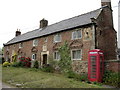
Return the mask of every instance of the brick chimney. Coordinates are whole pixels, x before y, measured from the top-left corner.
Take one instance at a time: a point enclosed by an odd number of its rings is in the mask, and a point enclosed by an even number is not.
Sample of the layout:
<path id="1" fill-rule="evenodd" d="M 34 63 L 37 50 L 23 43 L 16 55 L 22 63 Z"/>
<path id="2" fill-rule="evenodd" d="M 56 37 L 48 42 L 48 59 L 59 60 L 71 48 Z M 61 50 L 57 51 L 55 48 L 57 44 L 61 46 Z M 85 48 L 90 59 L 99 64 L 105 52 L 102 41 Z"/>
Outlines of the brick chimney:
<path id="1" fill-rule="evenodd" d="M 40 27 L 38 28 L 44 28 L 48 25 L 48 21 L 43 18 L 40 22 Z"/>
<path id="2" fill-rule="evenodd" d="M 113 17 L 112 13 L 113 11 L 111 5 L 111 0 L 101 0 L 101 5 L 103 8 L 103 13 L 104 23 L 104 27 L 109 27 L 107 28 L 113 27 L 114 29 L 113 21 Z M 104 6 L 108 6 L 108 8 L 104 8 Z"/>
<path id="3" fill-rule="evenodd" d="M 15 34 L 15 36 L 17 36 L 21 35 L 20 28 L 18 31 L 18 28 Z"/>
<path id="4" fill-rule="evenodd" d="M 101 0 L 101 6 L 106 6 L 107 5 L 110 9 L 111 7 L 111 0 Z"/>

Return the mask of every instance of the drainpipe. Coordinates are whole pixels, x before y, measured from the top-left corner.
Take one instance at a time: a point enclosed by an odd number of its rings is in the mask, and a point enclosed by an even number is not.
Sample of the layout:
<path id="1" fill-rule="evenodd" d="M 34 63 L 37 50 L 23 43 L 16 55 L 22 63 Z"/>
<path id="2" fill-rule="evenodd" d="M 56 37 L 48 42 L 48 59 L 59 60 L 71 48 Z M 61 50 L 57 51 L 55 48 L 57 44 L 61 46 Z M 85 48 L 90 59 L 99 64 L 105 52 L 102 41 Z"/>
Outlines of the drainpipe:
<path id="1" fill-rule="evenodd" d="M 92 35 L 93 39 L 92 45 L 93 44 L 91 48 L 91 50 L 94 49 L 98 48 L 96 46 L 96 25 L 95 21 L 96 19 L 95 18 L 91 18 L 92 26 L 93 37 Z"/>
<path id="2" fill-rule="evenodd" d="M 94 23 L 93 23 L 92 27 L 93 35 L 93 49 L 96 49 L 96 27 Z"/>

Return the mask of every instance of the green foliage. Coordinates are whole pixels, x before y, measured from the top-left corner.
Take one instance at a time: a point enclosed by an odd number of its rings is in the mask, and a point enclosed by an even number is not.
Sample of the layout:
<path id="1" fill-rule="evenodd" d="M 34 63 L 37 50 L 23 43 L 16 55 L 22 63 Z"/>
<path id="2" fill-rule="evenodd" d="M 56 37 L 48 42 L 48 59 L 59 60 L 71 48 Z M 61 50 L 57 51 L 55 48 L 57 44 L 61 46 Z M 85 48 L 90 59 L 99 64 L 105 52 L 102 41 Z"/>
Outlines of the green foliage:
<path id="1" fill-rule="evenodd" d="M 19 58 L 20 62 L 19 60 L 19 65 L 22 67 L 31 67 L 31 59 L 28 57 L 21 57 Z"/>
<path id="2" fill-rule="evenodd" d="M 92 85 L 89 85 L 89 84 L 74 80 L 75 79 L 70 79 L 63 76 L 65 75 L 61 74 L 58 74 L 43 72 L 41 70 L 34 68 L 24 68 L 8 67 L 10 68 L 3 67 L 1 71 L 0 69 L 0 73 L 2 73 L 2 81 L 6 83 L 8 83 L 14 86 L 16 86 L 16 84 L 22 84 L 22 87 L 19 88 L 34 88 L 32 89 L 37 88 L 89 88 L 87 89 L 92 88 L 103 88 L 100 86 L 90 84 Z"/>
<path id="3" fill-rule="evenodd" d="M 70 50 L 67 42 L 65 42 L 64 45 L 59 48 L 60 57 L 61 57 L 59 62 L 59 66 L 62 72 L 67 72 L 71 71 L 72 68 L 71 63 Z"/>
<path id="4" fill-rule="evenodd" d="M 100 86 L 102 86 L 102 83 L 96 82 L 91 82 L 94 84 Z"/>
<path id="5" fill-rule="evenodd" d="M 120 78 L 119 80 L 120 76 L 120 72 L 118 72 L 106 71 L 103 78 L 103 83 L 110 85 L 117 86 L 115 87 L 120 87 Z"/>
<path id="6" fill-rule="evenodd" d="M 37 60 L 34 62 L 34 68 L 39 68 L 39 64 Z"/>
<path id="7" fill-rule="evenodd" d="M 15 67 L 20 67 L 21 66 L 20 62 L 12 62 L 11 61 L 10 66 Z"/>
<path id="8" fill-rule="evenodd" d="M 66 72 L 68 73 L 66 74 L 68 78 L 72 78 L 78 81 L 86 81 L 87 83 L 88 79 L 86 74 L 82 74 L 80 75 L 72 71 L 68 71 L 70 72 Z"/>
<path id="9" fill-rule="evenodd" d="M 17 54 L 15 52 L 14 55 L 12 57 L 13 62 L 16 62 L 17 60 Z"/>
<path id="10" fill-rule="evenodd" d="M 45 66 L 40 69 L 45 72 L 49 72 L 53 73 L 54 71 L 53 67 L 49 65 Z"/>
<path id="11" fill-rule="evenodd" d="M 6 62 L 3 63 L 3 67 L 11 66 L 10 65 L 10 63 L 6 61 Z"/>

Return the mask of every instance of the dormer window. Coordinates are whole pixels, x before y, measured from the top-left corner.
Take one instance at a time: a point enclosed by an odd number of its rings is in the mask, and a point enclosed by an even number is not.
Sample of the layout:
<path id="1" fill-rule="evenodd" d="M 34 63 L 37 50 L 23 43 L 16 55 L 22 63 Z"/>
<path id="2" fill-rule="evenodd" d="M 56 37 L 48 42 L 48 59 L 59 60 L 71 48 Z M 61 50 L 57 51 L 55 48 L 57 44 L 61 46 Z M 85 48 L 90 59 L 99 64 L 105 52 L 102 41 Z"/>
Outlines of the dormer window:
<path id="1" fill-rule="evenodd" d="M 23 43 L 19 43 L 19 48 L 22 48 L 23 47 Z"/>
<path id="2" fill-rule="evenodd" d="M 83 38 L 82 37 L 82 31 L 80 30 L 75 30 L 77 31 L 73 31 L 72 34 L 72 40 L 79 39 Z"/>
<path id="3" fill-rule="evenodd" d="M 57 42 L 61 42 L 61 35 L 60 34 L 56 34 L 54 37 L 54 42 L 56 43 Z"/>
<path id="4" fill-rule="evenodd" d="M 34 40 L 33 41 L 33 46 L 37 46 L 38 44 L 38 40 L 36 39 Z"/>

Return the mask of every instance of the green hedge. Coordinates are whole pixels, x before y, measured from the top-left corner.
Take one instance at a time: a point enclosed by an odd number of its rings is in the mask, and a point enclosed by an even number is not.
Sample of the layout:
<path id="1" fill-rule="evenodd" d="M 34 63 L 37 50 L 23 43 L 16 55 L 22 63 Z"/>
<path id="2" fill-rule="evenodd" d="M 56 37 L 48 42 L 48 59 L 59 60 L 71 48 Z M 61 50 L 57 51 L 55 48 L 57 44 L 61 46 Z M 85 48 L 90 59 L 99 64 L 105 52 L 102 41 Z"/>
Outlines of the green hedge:
<path id="1" fill-rule="evenodd" d="M 118 72 L 106 71 L 103 78 L 103 83 L 106 84 L 111 85 L 116 87 L 120 87 L 120 72 Z"/>

